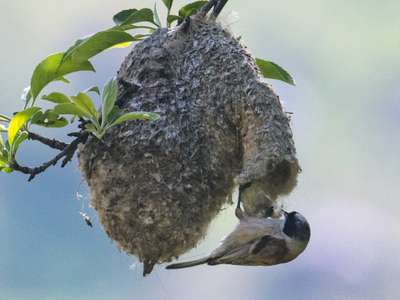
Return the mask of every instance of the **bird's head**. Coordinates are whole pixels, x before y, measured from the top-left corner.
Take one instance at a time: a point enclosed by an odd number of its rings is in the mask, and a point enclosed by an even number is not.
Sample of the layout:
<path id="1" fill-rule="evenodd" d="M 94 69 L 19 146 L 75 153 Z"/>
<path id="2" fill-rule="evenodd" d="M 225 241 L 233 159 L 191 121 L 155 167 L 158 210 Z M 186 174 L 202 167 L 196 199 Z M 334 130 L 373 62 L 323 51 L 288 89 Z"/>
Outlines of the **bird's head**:
<path id="1" fill-rule="evenodd" d="M 294 211 L 289 213 L 285 211 L 284 210 L 285 220 L 283 231 L 287 236 L 296 240 L 307 242 L 309 241 L 311 233 L 309 224 L 305 217 L 299 213 Z"/>

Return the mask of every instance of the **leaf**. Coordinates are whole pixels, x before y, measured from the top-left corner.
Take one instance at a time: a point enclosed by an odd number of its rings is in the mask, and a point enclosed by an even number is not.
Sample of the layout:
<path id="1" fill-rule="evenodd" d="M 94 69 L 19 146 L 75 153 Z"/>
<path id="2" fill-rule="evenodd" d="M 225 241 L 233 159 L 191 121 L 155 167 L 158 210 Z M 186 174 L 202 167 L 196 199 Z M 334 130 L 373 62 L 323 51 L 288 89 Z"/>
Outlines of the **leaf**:
<path id="1" fill-rule="evenodd" d="M 7 157 L 3 157 L 5 156 L 0 155 L 0 167 L 4 167 L 8 166 L 8 161 Z"/>
<path id="2" fill-rule="evenodd" d="M 132 37 L 134 37 L 134 41 L 140 41 L 149 36 L 151 35 L 149 34 L 137 34 Z"/>
<path id="3" fill-rule="evenodd" d="M 1 171 L 5 173 L 9 173 L 13 172 L 13 169 L 9 167 L 3 167 L 5 168 L 0 168 Z"/>
<path id="4" fill-rule="evenodd" d="M 113 46 L 112 48 L 125 48 L 130 46 L 133 42 L 134 41 L 140 41 L 144 39 L 146 37 L 150 35 L 146 34 L 138 34 L 133 36 L 133 41 L 129 42 L 121 43 Z"/>
<path id="5" fill-rule="evenodd" d="M 108 119 L 108 123 L 112 123 L 114 121 L 120 116 L 122 111 L 118 106 L 114 106 L 110 113 L 109 114 L 107 118 Z"/>
<path id="6" fill-rule="evenodd" d="M 54 92 L 48 95 L 44 95 L 42 98 L 42 99 L 55 103 L 59 104 L 62 103 L 68 103 L 72 101 L 70 97 L 62 93 L 56 92 Z"/>
<path id="7" fill-rule="evenodd" d="M 101 139 L 104 134 L 104 132 L 98 130 L 94 124 L 90 123 L 85 125 L 85 130 L 91 133 L 96 137 L 99 139 Z"/>
<path id="8" fill-rule="evenodd" d="M 102 124 L 106 124 L 108 120 L 108 117 L 110 113 L 113 109 L 114 108 L 118 93 L 118 84 L 116 79 L 112 77 L 107 83 L 104 88 L 102 98 Z"/>
<path id="9" fill-rule="evenodd" d="M 128 10 L 123 10 L 119 12 L 113 16 L 113 20 L 116 25 L 120 25 L 126 21 L 129 16 L 138 11 L 137 9 L 126 9 Z"/>
<path id="10" fill-rule="evenodd" d="M 46 110 L 46 112 L 45 113 L 39 112 L 33 117 L 31 122 L 36 125 L 48 128 L 59 128 L 64 127 L 68 125 L 68 121 L 63 117 L 62 117 L 53 110 Z"/>
<path id="11" fill-rule="evenodd" d="M 207 3 L 209 2 L 207 1 L 196 1 L 186 5 L 179 10 L 179 16 L 183 18 L 190 16 L 197 12 L 201 7 Z"/>
<path id="12" fill-rule="evenodd" d="M 75 104 L 81 109 L 85 111 L 92 117 L 95 119 L 98 119 L 98 113 L 95 107 L 92 99 L 86 94 L 81 92 L 77 96 L 73 96 L 72 99 Z"/>
<path id="13" fill-rule="evenodd" d="M 0 115 L 0 122 L 9 122 L 11 120 L 8 116 L 1 114 Z"/>
<path id="14" fill-rule="evenodd" d="M 122 43 L 133 41 L 133 37 L 129 34 L 123 31 L 117 30 L 107 30 L 96 33 L 84 39 L 79 40 L 71 47 L 66 51 L 64 56 L 63 61 L 70 59 L 74 61 L 80 62 L 87 61 L 87 60 L 103 51 L 116 45 Z"/>
<path id="15" fill-rule="evenodd" d="M 175 15 L 168 15 L 167 20 L 168 26 L 169 26 L 175 21 L 179 21 L 183 20 L 183 18 L 179 16 Z"/>
<path id="16" fill-rule="evenodd" d="M 173 0 L 162 0 L 164 4 L 168 10 L 169 11 L 170 11 L 173 3 Z"/>
<path id="17" fill-rule="evenodd" d="M 63 103 L 55 106 L 53 110 L 56 113 L 60 115 L 71 115 L 80 117 L 84 118 L 88 118 L 92 117 L 88 113 L 87 111 L 83 110 L 74 103 Z"/>
<path id="18" fill-rule="evenodd" d="M 88 93 L 91 92 L 95 93 L 100 96 L 101 92 L 100 94 L 100 90 L 98 86 L 93 86 L 89 88 L 84 91 L 84 93 Z"/>
<path id="19" fill-rule="evenodd" d="M 126 42 L 118 44 L 117 44 L 112 47 L 113 48 L 121 48 L 119 49 L 123 48 L 126 48 L 130 46 L 133 42 Z"/>
<path id="20" fill-rule="evenodd" d="M 145 9 L 138 10 L 134 10 L 129 14 L 127 13 L 123 13 L 118 19 L 119 23 L 116 24 L 120 26 L 121 26 L 142 22 L 148 22 L 156 25 L 154 22 L 154 16 L 152 10 L 147 8 L 143 8 Z M 123 12 L 119 12 L 116 16 L 121 13 Z"/>
<path id="21" fill-rule="evenodd" d="M 278 65 L 270 61 L 263 60 L 258 58 L 256 58 L 256 63 L 260 70 L 263 77 L 268 78 L 280 80 L 289 84 L 294 85 L 295 85 L 295 82 L 291 75 L 288 72 Z"/>
<path id="22" fill-rule="evenodd" d="M 122 123 L 126 121 L 133 120 L 148 120 L 153 121 L 158 119 L 161 117 L 157 114 L 148 112 L 132 112 L 124 114 L 116 119 L 111 125 L 112 126 L 114 126 Z"/>
<path id="23" fill-rule="evenodd" d="M 7 132 L 8 131 L 7 127 L 1 124 L 0 125 L 0 133 L 3 132 Z"/>
<path id="24" fill-rule="evenodd" d="M 150 26 L 140 25 L 136 25 L 129 24 L 125 25 L 122 25 L 114 27 L 116 29 L 124 31 L 135 29 L 145 29 L 156 30 L 157 28 Z"/>
<path id="25" fill-rule="evenodd" d="M 153 16 L 154 14 L 154 22 L 158 27 L 162 27 L 161 23 L 160 18 L 157 11 L 156 2 L 154 5 Z"/>
<path id="26" fill-rule="evenodd" d="M 19 132 L 16 137 L 13 143 L 12 142 L 11 150 L 11 154 L 12 160 L 14 160 L 16 153 L 19 148 L 19 147 L 24 141 L 28 139 L 28 133 L 26 132 Z"/>
<path id="27" fill-rule="evenodd" d="M 79 62 L 70 60 L 66 60 L 62 62 L 64 53 L 59 53 L 53 54 L 44 59 L 35 69 L 32 76 L 31 81 L 31 91 L 33 99 L 35 100 L 44 87 L 51 82 L 57 80 L 61 77 L 67 74 L 79 71 L 96 71 L 92 65 L 89 61 L 85 61 Z"/>
<path id="28" fill-rule="evenodd" d="M 30 119 L 33 116 L 39 111 L 40 111 L 40 108 L 36 107 L 32 107 L 27 109 L 26 109 L 17 113 L 11 120 L 9 124 L 8 133 L 8 141 L 10 145 L 12 145 L 16 136 L 19 131 Z"/>
<path id="29" fill-rule="evenodd" d="M 71 82 L 69 80 L 62 76 L 56 79 L 54 80 L 56 81 L 58 81 L 68 84 Z"/>

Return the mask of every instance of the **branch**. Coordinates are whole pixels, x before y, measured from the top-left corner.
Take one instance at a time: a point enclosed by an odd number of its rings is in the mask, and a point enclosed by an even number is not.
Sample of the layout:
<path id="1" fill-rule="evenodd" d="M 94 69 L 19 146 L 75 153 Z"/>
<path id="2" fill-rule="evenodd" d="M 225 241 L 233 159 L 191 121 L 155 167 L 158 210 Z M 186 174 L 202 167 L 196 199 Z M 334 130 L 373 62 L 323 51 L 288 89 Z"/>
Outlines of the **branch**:
<path id="1" fill-rule="evenodd" d="M 60 167 L 64 167 L 72 158 L 77 149 L 78 145 L 81 143 L 85 143 L 89 135 L 90 134 L 86 133 L 81 133 L 78 137 L 69 144 L 68 143 L 59 154 L 49 161 L 44 163 L 38 167 L 31 168 L 19 165 L 16 161 L 10 166 L 15 170 L 21 172 L 25 174 L 29 174 L 28 182 L 37 177 L 35 176 L 43 172 L 52 165 L 56 165 L 58 161 L 64 158 Z"/>
<path id="2" fill-rule="evenodd" d="M 214 7 L 212 17 L 215 18 L 219 15 L 223 8 L 226 4 L 228 0 L 209 0 L 209 2 L 203 6 L 201 10 L 198 13 L 199 16 L 204 17 L 206 16 L 209 11 Z"/>
<path id="3" fill-rule="evenodd" d="M 217 4 L 218 0 L 211 0 L 206 4 L 204 5 L 198 13 L 198 15 L 202 16 L 203 17 L 207 16 L 206 15 L 211 9 L 213 7 Z"/>
<path id="4" fill-rule="evenodd" d="M 63 150 L 69 145 L 65 143 L 57 140 L 55 139 L 49 139 L 38 134 L 32 132 L 28 132 L 28 138 L 32 140 L 38 141 L 43 144 L 48 146 L 51 148 L 61 150 Z"/>
<path id="5" fill-rule="evenodd" d="M 215 6 L 213 12 L 213 17 L 216 18 L 217 18 L 220 13 L 226 4 L 228 0 L 219 0 L 217 4 Z"/>

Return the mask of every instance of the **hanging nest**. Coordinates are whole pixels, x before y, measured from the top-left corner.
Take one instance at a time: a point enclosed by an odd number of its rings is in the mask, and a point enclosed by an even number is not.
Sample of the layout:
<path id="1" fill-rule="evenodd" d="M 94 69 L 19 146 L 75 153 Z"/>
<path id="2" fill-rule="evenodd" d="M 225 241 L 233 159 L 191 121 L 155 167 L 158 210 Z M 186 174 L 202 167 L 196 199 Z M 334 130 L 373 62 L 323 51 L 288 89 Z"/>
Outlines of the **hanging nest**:
<path id="1" fill-rule="evenodd" d="M 118 105 L 126 112 L 137 111 L 156 112 L 162 117 L 156 122 L 131 121 L 110 129 L 101 142 L 93 137 L 80 147 L 79 158 L 80 167 L 90 188 L 92 203 L 108 236 L 115 241 L 120 249 L 139 258 L 144 264 L 144 274 L 150 273 L 155 263 L 167 262 L 193 248 L 204 237 L 209 223 L 218 213 L 223 205 L 229 201 L 234 185 L 254 182 L 243 198 L 247 213 L 256 214 L 271 199 L 291 191 L 295 185 L 299 169 L 288 116 L 283 110 L 280 100 L 268 84 L 263 83 L 253 57 L 238 40 L 203 12 L 192 17 L 173 30 L 159 29 L 148 38 L 136 45 L 123 63 L 118 73 L 119 95 Z"/>

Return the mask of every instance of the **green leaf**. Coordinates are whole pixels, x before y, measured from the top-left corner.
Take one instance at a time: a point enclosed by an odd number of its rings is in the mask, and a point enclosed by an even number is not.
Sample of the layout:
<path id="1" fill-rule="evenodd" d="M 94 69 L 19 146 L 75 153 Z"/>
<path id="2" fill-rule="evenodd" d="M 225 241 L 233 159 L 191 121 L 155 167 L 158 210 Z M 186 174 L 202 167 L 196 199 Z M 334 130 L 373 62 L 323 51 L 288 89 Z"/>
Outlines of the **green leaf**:
<path id="1" fill-rule="evenodd" d="M 7 132 L 8 131 L 7 127 L 1 124 L 0 125 L 0 133 L 3 132 Z"/>
<path id="2" fill-rule="evenodd" d="M 6 123 L 10 122 L 11 118 L 8 117 L 8 116 L 1 114 L 0 115 L 0 122 L 8 122 Z"/>
<path id="3" fill-rule="evenodd" d="M 113 16 L 113 20 L 116 25 L 120 25 L 124 23 L 127 19 L 129 16 L 138 11 L 137 9 L 126 9 L 128 10 L 123 10 L 119 12 Z"/>
<path id="4" fill-rule="evenodd" d="M 2 155 L 0 155 L 0 167 L 7 167 L 8 165 L 8 161 L 7 157 L 5 157 Z"/>
<path id="5" fill-rule="evenodd" d="M 137 34 L 133 36 L 135 42 L 136 41 L 140 41 L 144 39 L 149 36 L 151 35 L 149 34 Z"/>
<path id="6" fill-rule="evenodd" d="M 55 106 L 53 110 L 56 113 L 60 115 L 70 115 L 77 116 L 83 118 L 89 118 L 91 117 L 89 113 L 85 110 L 83 110 L 74 103 L 63 103 Z"/>
<path id="7" fill-rule="evenodd" d="M 170 11 L 173 3 L 173 0 L 162 0 L 164 4 L 168 10 L 169 11 Z"/>
<path id="8" fill-rule="evenodd" d="M 79 93 L 77 96 L 73 96 L 72 99 L 75 104 L 82 110 L 87 112 L 92 118 L 97 119 L 98 119 L 98 113 L 95 107 L 92 99 L 87 94 L 83 93 Z"/>
<path id="9" fill-rule="evenodd" d="M 55 103 L 59 104 L 62 103 L 69 103 L 72 101 L 70 97 L 62 93 L 56 92 L 54 92 L 48 95 L 44 95 L 42 98 L 42 99 Z"/>
<path id="10" fill-rule="evenodd" d="M 190 16 L 197 12 L 201 7 L 207 3 L 209 2 L 207 1 L 196 1 L 186 5 L 179 10 L 179 16 L 183 18 Z"/>
<path id="11" fill-rule="evenodd" d="M 17 113 L 11 120 L 9 124 L 8 133 L 8 141 L 10 145 L 12 145 L 17 134 L 22 127 L 39 111 L 40 111 L 40 108 L 36 107 L 32 107 Z"/>
<path id="12" fill-rule="evenodd" d="M 89 88 L 84 91 L 84 93 L 88 93 L 91 92 L 95 93 L 100 96 L 101 92 L 100 94 L 100 90 L 98 86 L 93 86 Z"/>
<path id="13" fill-rule="evenodd" d="M 111 125 L 112 126 L 114 126 L 122 123 L 126 121 L 133 120 L 148 120 L 153 121 L 158 119 L 161 117 L 157 114 L 148 112 L 132 112 L 124 114 L 116 119 Z"/>
<path id="14" fill-rule="evenodd" d="M 105 132 L 97 129 L 95 125 L 90 123 L 91 124 L 86 124 L 85 126 L 85 130 L 91 133 L 96 137 L 99 139 L 101 139 L 103 137 L 104 133 Z"/>
<path id="15" fill-rule="evenodd" d="M 120 116 L 121 116 L 122 111 L 118 106 L 114 106 L 110 113 L 109 114 L 107 118 L 108 122 L 108 123 L 112 123 L 114 121 Z"/>
<path id="16" fill-rule="evenodd" d="M 175 15 L 168 15 L 167 20 L 168 26 L 169 26 L 175 21 L 179 21 L 183 20 L 183 18 L 179 16 Z"/>
<path id="17" fill-rule="evenodd" d="M 31 81 L 31 91 L 33 99 L 35 100 L 44 87 L 51 82 L 57 80 L 61 77 L 68 74 L 79 71 L 96 71 L 92 65 L 89 61 L 85 61 L 79 62 L 68 59 L 63 61 L 64 53 L 60 53 L 52 54 L 42 61 L 35 69 L 32 76 Z"/>
<path id="18" fill-rule="evenodd" d="M 258 58 L 256 58 L 256 63 L 260 70 L 263 77 L 268 78 L 279 80 L 280 80 L 289 84 L 294 85 L 295 85 L 295 82 L 291 75 L 284 69 L 278 65 L 270 61 L 263 60 Z"/>
<path id="19" fill-rule="evenodd" d="M 48 128 L 59 128 L 64 127 L 68 125 L 68 121 L 63 117 L 62 117 L 53 110 L 46 110 L 45 113 L 39 112 L 33 117 L 31 122 L 36 125 Z"/>
<path id="20" fill-rule="evenodd" d="M 124 13 L 121 12 L 117 14 L 114 18 L 120 14 L 117 25 L 123 26 L 136 23 L 143 22 L 148 22 L 156 25 L 154 22 L 154 16 L 152 10 L 147 8 L 143 8 L 145 9 L 138 10 L 134 10 L 129 14 L 128 12 Z"/>
<path id="21" fill-rule="evenodd" d="M 13 172 L 13 169 L 9 167 L 3 167 L 5 168 L 0 168 L 1 171 L 5 173 L 9 173 Z"/>
<path id="22" fill-rule="evenodd" d="M 108 117 L 110 113 L 113 109 L 114 108 L 118 93 L 118 84 L 116 79 L 112 77 L 107 83 L 104 88 L 103 92 L 102 101 L 102 124 L 106 124 L 108 120 Z"/>
<path id="23" fill-rule="evenodd" d="M 146 37 L 150 35 L 146 34 L 138 34 L 133 36 L 133 41 L 129 42 L 121 43 L 113 46 L 112 48 L 125 48 L 130 46 L 133 42 L 134 41 L 140 41 L 144 39 Z"/>
<path id="24" fill-rule="evenodd" d="M 158 27 L 162 27 L 161 22 L 157 11 L 156 2 L 154 5 L 153 16 L 154 14 L 154 22 Z"/>
<path id="25" fill-rule="evenodd" d="M 63 61 L 70 59 L 74 61 L 80 62 L 87 61 L 87 60 L 103 51 L 116 45 L 122 43 L 133 41 L 133 37 L 129 34 L 123 31 L 117 30 L 105 30 L 107 31 L 102 31 L 95 34 L 86 38 L 78 40 L 75 44 L 66 51 L 64 56 Z"/>
<path id="26" fill-rule="evenodd" d="M 68 84 L 71 82 L 69 80 L 62 76 L 56 79 L 54 80 L 56 81 L 58 81 Z"/>
<path id="27" fill-rule="evenodd" d="M 12 144 L 11 149 L 11 153 L 12 159 L 14 159 L 17 151 L 22 143 L 26 140 L 28 139 L 28 133 L 26 132 L 19 132 L 16 137 L 13 143 Z"/>
<path id="28" fill-rule="evenodd" d="M 124 25 L 116 26 L 115 29 L 116 29 L 124 31 L 135 29 L 145 29 L 156 30 L 157 28 L 150 26 L 141 25 L 137 25 L 127 24 L 128 25 Z"/>

